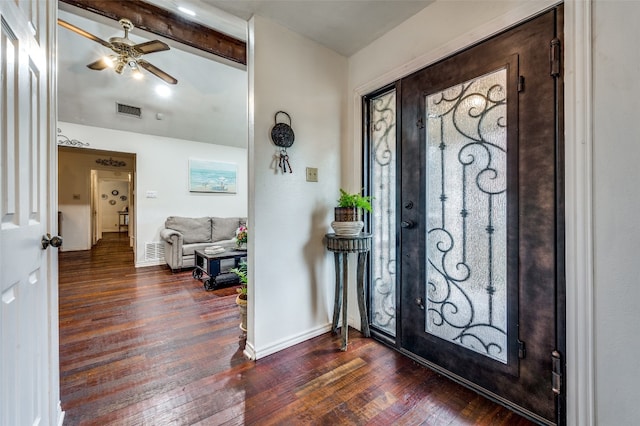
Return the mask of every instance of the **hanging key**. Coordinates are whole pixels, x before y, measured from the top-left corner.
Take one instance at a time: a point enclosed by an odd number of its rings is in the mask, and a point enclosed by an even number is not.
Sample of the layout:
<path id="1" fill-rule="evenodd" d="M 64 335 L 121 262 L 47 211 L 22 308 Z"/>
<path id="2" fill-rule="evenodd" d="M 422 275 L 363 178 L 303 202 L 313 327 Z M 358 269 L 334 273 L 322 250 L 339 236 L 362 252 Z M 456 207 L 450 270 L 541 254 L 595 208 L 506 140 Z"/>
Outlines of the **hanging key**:
<path id="1" fill-rule="evenodd" d="M 289 173 L 292 173 L 292 169 L 289 162 L 289 158 L 285 151 L 284 159 L 284 163 L 285 167 L 284 166 L 283 172 L 287 173 L 286 172 L 286 167 L 288 167 L 289 171 Z"/>

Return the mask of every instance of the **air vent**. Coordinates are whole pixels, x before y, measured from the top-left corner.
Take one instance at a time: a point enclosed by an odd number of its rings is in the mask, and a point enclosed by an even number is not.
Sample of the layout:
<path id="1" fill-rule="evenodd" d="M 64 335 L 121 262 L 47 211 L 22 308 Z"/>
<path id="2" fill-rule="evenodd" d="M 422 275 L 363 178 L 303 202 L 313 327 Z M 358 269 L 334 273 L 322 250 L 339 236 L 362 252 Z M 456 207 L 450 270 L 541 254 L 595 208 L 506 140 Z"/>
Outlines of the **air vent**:
<path id="1" fill-rule="evenodd" d="M 164 258 L 164 243 L 160 242 L 145 242 L 145 261 L 161 260 L 165 259 Z"/>
<path id="2" fill-rule="evenodd" d="M 117 109 L 116 113 L 120 114 L 134 117 L 139 118 L 141 118 L 141 108 L 139 107 L 132 106 L 119 103 L 116 103 Z"/>

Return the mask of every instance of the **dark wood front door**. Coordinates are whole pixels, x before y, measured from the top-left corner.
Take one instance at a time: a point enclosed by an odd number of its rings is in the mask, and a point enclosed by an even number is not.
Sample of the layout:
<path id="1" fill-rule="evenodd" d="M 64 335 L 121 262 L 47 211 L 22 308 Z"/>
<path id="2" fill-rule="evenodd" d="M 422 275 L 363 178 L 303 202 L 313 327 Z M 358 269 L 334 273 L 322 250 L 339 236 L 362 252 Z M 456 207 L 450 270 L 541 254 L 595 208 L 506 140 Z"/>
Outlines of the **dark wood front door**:
<path id="1" fill-rule="evenodd" d="M 540 423 L 557 424 L 563 418 L 561 399 L 553 389 L 552 372 L 555 366 L 555 386 L 559 388 L 564 340 L 564 285 L 562 265 L 562 142 L 560 138 L 562 85 L 557 60 L 562 24 L 562 11 L 559 7 L 401 80 L 401 227 L 400 316 L 399 343 L 403 351 L 438 370 L 522 412 Z"/>

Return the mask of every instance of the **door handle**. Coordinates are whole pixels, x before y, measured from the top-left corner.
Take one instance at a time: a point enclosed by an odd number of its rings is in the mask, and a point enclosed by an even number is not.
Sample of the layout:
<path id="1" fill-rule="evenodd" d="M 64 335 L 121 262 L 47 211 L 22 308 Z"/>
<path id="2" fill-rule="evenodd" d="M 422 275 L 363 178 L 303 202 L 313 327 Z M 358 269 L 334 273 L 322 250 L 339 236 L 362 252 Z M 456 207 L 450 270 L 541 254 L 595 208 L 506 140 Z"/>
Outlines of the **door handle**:
<path id="1" fill-rule="evenodd" d="M 47 234 L 43 236 L 41 241 L 42 249 L 46 249 L 50 246 L 57 248 L 61 246 L 63 242 L 63 241 L 62 237 L 58 236 L 54 236 L 52 237 L 48 232 Z"/>
<path id="2" fill-rule="evenodd" d="M 417 297 L 416 299 L 415 297 L 415 302 L 418 307 L 422 310 L 426 309 L 425 308 L 424 303 L 424 301 L 422 297 Z"/>
<path id="3" fill-rule="evenodd" d="M 409 220 L 406 221 L 402 221 L 400 225 L 401 225 L 402 229 L 403 228 L 409 229 L 414 227 L 414 222 Z"/>

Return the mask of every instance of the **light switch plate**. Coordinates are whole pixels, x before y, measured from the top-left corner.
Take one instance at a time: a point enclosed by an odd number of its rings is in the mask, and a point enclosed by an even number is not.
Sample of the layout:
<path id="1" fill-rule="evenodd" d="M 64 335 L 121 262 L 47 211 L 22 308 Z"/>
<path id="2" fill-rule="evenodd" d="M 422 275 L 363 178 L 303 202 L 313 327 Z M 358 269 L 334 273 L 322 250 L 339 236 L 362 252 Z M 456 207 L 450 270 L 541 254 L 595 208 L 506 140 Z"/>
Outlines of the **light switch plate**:
<path id="1" fill-rule="evenodd" d="M 318 182 L 318 169 L 316 168 L 307 167 L 306 170 L 306 181 L 311 182 Z"/>

